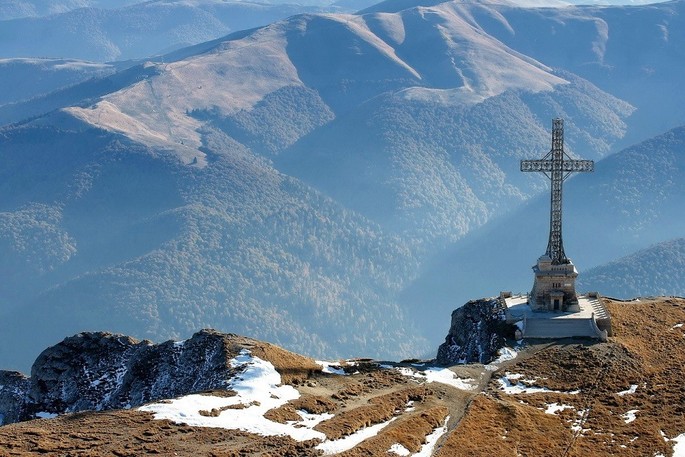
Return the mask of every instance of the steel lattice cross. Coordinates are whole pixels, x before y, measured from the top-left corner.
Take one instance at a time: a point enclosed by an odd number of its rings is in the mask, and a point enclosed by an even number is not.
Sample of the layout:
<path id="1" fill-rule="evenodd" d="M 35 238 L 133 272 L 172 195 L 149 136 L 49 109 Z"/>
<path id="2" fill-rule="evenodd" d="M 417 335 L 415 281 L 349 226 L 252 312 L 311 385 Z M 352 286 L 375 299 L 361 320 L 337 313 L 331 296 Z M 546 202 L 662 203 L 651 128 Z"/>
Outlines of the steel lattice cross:
<path id="1" fill-rule="evenodd" d="M 594 160 L 573 160 L 564 152 L 563 145 L 563 119 L 553 119 L 552 140 L 552 148 L 548 154 L 539 160 L 521 160 L 521 172 L 543 172 L 551 181 L 551 205 L 549 241 L 546 253 L 552 260 L 552 264 L 562 264 L 569 263 L 564 251 L 562 236 L 562 183 L 572 172 L 592 172 L 594 168 Z"/>

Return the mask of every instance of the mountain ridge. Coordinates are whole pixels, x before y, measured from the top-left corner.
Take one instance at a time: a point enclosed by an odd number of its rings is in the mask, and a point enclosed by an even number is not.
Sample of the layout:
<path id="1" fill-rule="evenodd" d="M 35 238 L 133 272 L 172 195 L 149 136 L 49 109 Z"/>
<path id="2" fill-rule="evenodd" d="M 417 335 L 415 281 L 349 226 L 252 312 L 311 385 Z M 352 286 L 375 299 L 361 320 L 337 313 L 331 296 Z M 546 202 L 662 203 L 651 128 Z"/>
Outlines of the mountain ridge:
<path id="1" fill-rule="evenodd" d="M 442 312 L 431 304 L 440 288 L 425 288 L 413 303 L 402 296 L 431 258 L 508 209 L 518 206 L 547 187 L 544 178 L 518 174 L 518 160 L 549 147 L 549 118 L 563 115 L 567 128 L 567 153 L 594 159 L 609 155 L 628 129 L 633 107 L 574 74 L 532 59 L 485 33 L 463 5 L 443 3 L 435 7 L 406 9 L 400 14 L 302 15 L 172 54 L 172 59 L 142 63 L 104 80 L 93 81 L 32 105 L 33 119 L 4 127 L 3 178 L 6 187 L 3 243 L 10 255 L 4 266 L 18 280 L 16 288 L 4 283 L 3 315 L 5 335 L 19 335 L 29 316 L 46 328 L 44 343 L 67 330 L 102 329 L 104 315 L 110 329 L 160 341 L 194 330 L 198 323 L 268 338 L 294 349 L 333 356 L 356 347 L 373 356 L 407 353 L 429 345 L 423 334 L 436 335 L 431 316 Z M 33 229 L 48 241 L 26 250 Z M 16 179 L 28 172 L 33 190 Z M 81 322 L 63 324 L 73 312 Z M 41 161 L 60 172 L 52 177 Z M 366 329 L 362 337 L 351 331 L 354 327 Z M 35 352 L 42 342 L 26 342 Z M 409 342 L 402 334 L 421 335 Z M 311 311 L 317 323 L 306 321 Z M 25 357 L 5 352 L 2 357 Z"/>
<path id="2" fill-rule="evenodd" d="M 41 453 L 174 453 L 181 455 L 216 452 L 253 453 L 267 452 L 280 456 L 335 454 L 345 456 L 380 455 L 390 453 L 420 456 L 508 456 L 516 450 L 531 456 L 560 451 L 570 456 L 621 454 L 635 457 L 655 452 L 677 456 L 685 449 L 682 380 L 678 369 L 683 363 L 685 300 L 665 297 L 627 303 L 604 298 L 612 317 L 615 332 L 608 342 L 567 339 L 546 342 L 524 341 L 502 351 L 497 359 L 438 368 L 429 361 L 380 362 L 369 359 L 349 359 L 336 362 L 315 361 L 248 338 L 204 330 L 185 342 L 169 341 L 158 346 L 109 334 L 80 334 L 46 350 L 32 370 L 32 382 L 58 415 L 33 410 L 40 419 L 0 426 L 0 443 L 8 455 L 37 455 Z M 225 383 L 204 392 L 203 384 L 182 389 L 181 396 L 129 409 L 64 413 L 60 398 L 80 401 L 106 397 L 114 382 L 144 390 L 150 385 L 142 380 L 154 378 L 160 394 L 169 384 L 183 384 L 196 371 L 208 370 Z M 153 370 L 120 370 L 118 363 L 97 363 L 117 357 L 136 346 L 151 357 Z M 9 380 L 18 376 L 0 371 L 0 406 L 7 404 Z M 211 353 L 209 366 L 190 353 Z M 170 377 L 164 374 L 179 368 L 188 369 L 184 376 Z M 478 334 L 476 321 L 467 333 Z M 115 351 L 102 350 L 112 345 L 120 347 Z M 81 395 L 72 396 L 76 383 Z"/>

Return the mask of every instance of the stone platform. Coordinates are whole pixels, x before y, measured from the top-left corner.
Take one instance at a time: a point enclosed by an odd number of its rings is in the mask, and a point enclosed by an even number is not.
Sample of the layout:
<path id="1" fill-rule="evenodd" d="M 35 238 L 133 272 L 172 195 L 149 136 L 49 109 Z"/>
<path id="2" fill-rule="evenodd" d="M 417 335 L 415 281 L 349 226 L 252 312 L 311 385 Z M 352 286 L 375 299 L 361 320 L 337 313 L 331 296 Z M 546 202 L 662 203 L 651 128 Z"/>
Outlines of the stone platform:
<path id="1" fill-rule="evenodd" d="M 513 295 L 502 292 L 500 299 L 505 307 L 507 322 L 516 324 L 521 331 L 522 337 L 527 338 L 537 338 L 550 339 L 574 337 L 584 337 L 595 338 L 605 341 L 611 334 L 611 326 L 610 317 L 598 294 L 591 294 L 578 296 L 579 311 L 573 312 L 545 311 L 533 311 L 529 303 L 529 295 Z"/>

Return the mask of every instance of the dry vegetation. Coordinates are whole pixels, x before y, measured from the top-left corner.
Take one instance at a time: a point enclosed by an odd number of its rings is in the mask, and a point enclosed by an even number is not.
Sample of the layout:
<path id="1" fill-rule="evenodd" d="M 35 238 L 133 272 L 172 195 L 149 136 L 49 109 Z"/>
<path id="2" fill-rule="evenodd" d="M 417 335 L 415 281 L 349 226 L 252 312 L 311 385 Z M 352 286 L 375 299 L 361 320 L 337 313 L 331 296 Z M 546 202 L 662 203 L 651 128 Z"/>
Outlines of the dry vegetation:
<path id="1" fill-rule="evenodd" d="M 436 455 L 443 457 L 474 456 L 653 456 L 658 453 L 670 457 L 673 443 L 664 440 L 685 432 L 685 325 L 685 299 L 662 299 L 630 302 L 607 302 L 613 317 L 615 336 L 606 344 L 580 340 L 535 344 L 488 379 L 489 372 L 476 366 L 455 368 L 475 378 L 478 372 L 484 374 L 481 393 L 461 391 L 442 384 L 423 385 L 393 370 L 379 369 L 372 363 L 361 363 L 347 369 L 355 374 L 337 376 L 321 374 L 311 362 L 267 345 L 252 342 L 251 353 L 271 361 L 303 394 L 299 399 L 268 413 L 270 419 L 282 422 L 297 419 L 297 409 L 315 413 L 331 412 L 335 416 L 316 427 L 334 440 L 364 427 L 397 418 L 377 435 L 340 455 L 349 456 L 386 456 L 391 446 L 397 442 L 413 453 L 419 450 L 427 435 L 443 424 L 448 415 L 450 432 L 443 438 Z M 102 413 L 82 413 L 0 427 L 0 456 L 44 455 L 53 456 L 147 455 L 238 456 L 317 456 L 316 441 L 298 443 L 288 437 L 262 437 L 238 431 L 190 427 L 163 420 L 151 420 L 151 415 L 131 410 Z M 528 394 L 509 394 L 501 390 L 498 380 L 505 372 L 523 375 L 515 381 L 559 391 Z M 552 415 L 544 412 L 551 403 L 568 406 Z M 623 416 L 628 410 L 638 410 L 634 421 L 626 423 Z M 639 386 L 634 393 L 618 395 L 633 385 Z M 406 409 L 410 400 L 414 408 Z M 563 393 L 578 390 L 577 394 Z"/>
<path id="2" fill-rule="evenodd" d="M 578 456 L 652 456 L 659 453 L 670 457 L 673 445 L 664 439 L 674 437 L 685 432 L 685 380 L 682 375 L 685 364 L 685 328 L 675 326 L 685 322 L 685 301 L 681 299 L 658 299 L 628 302 L 607 301 L 612 316 L 615 336 L 607 343 L 558 343 L 544 348 L 531 357 L 507 367 L 506 372 L 524 374 L 523 379 L 535 379 L 534 385 L 565 392 L 580 390 L 576 395 L 565 393 L 508 394 L 500 390 L 496 378 L 505 372 L 496 373 L 486 392 L 476 397 L 469 407 L 466 415 L 444 443 L 439 456 Z M 544 413 L 550 403 L 572 406 L 554 414 Z M 627 424 L 623 416 L 630 410 L 638 410 L 634 421 Z M 638 385 L 636 393 L 621 395 L 632 385 Z"/>
<path id="3" fill-rule="evenodd" d="M 318 441 L 299 443 L 288 437 L 263 437 L 238 431 L 193 427 L 171 423 L 165 420 L 151 420 L 151 414 L 129 410 L 103 413 L 82 413 L 10 425 L 0 428 L 0 457 L 32 455 L 65 456 L 138 456 L 142 455 L 217 456 L 304 456 L 321 454 L 314 447 Z M 419 450 L 427 435 L 443 424 L 447 416 L 457 417 L 464 409 L 468 399 L 473 395 L 447 386 L 432 384 L 428 387 L 393 370 L 378 369 L 376 363 L 353 366 L 357 372 L 348 376 L 326 375 L 312 369 L 306 382 L 300 377 L 291 378 L 302 394 L 300 398 L 267 413 L 269 419 L 281 422 L 300 419 L 296 412 L 301 409 L 313 413 L 331 412 L 335 414 L 333 418 L 320 424 L 319 429 L 331 438 L 340 438 L 364 427 L 397 418 L 377 436 L 362 443 L 344 454 L 348 456 L 363 456 L 384 455 L 393 444 L 398 443 L 413 451 Z M 263 345 L 261 354 L 257 346 L 251 347 L 252 353 L 275 363 L 274 356 L 291 371 L 294 367 L 278 350 L 269 345 Z M 305 364 L 293 372 L 306 372 L 311 366 Z M 219 415 L 221 410 L 204 411 L 205 415 Z M 411 400 L 413 409 L 406 410 Z"/>

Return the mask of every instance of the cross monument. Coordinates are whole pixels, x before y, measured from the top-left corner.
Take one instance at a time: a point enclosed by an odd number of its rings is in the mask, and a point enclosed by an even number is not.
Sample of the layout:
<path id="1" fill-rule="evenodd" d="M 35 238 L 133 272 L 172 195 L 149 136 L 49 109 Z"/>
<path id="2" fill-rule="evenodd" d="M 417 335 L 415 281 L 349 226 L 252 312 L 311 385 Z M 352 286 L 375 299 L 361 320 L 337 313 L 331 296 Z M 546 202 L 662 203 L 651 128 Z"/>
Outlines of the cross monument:
<path id="1" fill-rule="evenodd" d="M 535 280 L 530 299 L 530 305 L 533 310 L 546 311 L 579 311 L 579 307 L 575 287 L 575 280 L 578 274 L 576 268 L 564 252 L 562 236 L 562 193 L 563 181 L 574 172 L 593 172 L 595 163 L 591 160 L 574 160 L 564 152 L 563 143 L 563 119 L 557 118 L 553 120 L 552 137 L 552 149 L 540 160 L 521 160 L 521 172 L 543 172 L 551 181 L 551 200 L 549 241 L 545 254 L 538 259 L 537 265 L 533 267 L 535 274 Z"/>

